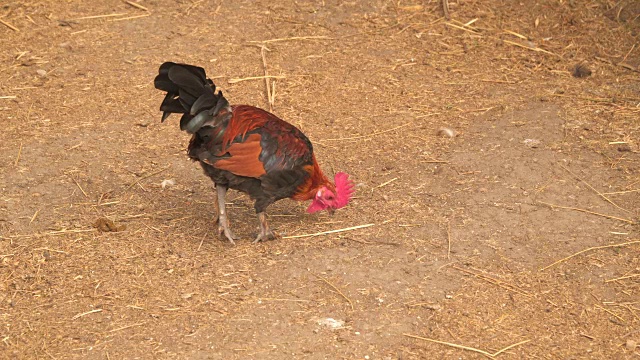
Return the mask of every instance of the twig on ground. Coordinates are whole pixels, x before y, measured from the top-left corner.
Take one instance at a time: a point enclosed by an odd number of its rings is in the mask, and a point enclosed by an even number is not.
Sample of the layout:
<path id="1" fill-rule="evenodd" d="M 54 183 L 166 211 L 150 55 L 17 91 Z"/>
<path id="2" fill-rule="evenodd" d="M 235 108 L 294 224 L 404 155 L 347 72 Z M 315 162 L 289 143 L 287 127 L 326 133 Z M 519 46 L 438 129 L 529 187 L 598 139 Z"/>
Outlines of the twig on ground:
<path id="1" fill-rule="evenodd" d="M 450 259 L 451 249 L 451 221 L 450 219 L 447 223 L 447 246 L 448 244 L 447 253 L 447 259 Z"/>
<path id="2" fill-rule="evenodd" d="M 640 72 L 640 69 L 635 68 L 632 66 L 628 64 L 621 61 L 622 62 L 614 62 L 608 59 L 596 56 L 595 59 L 615 66 L 619 66 L 628 70 L 630 70 L 636 72 Z"/>
<path id="3" fill-rule="evenodd" d="M 171 167 L 170 165 L 150 174 L 144 176 L 138 179 L 129 185 L 125 191 L 126 192 L 141 181 L 156 175 L 160 173 L 165 171 Z"/>
<path id="4" fill-rule="evenodd" d="M 401 125 L 400 125 L 393 128 L 377 132 L 371 133 L 373 134 L 362 135 L 350 137 L 341 138 L 325 139 L 322 141 L 337 141 L 352 140 L 371 137 L 378 135 L 396 130 L 402 128 L 411 124 L 412 123 L 406 123 Z"/>
<path id="5" fill-rule="evenodd" d="M 137 323 L 129 325 L 114 329 L 108 331 L 111 332 L 115 332 L 119 331 L 133 327 L 140 326 L 144 325 L 146 323 Z"/>
<path id="6" fill-rule="evenodd" d="M 197 251 L 201 251 L 200 250 L 203 244 L 204 240 L 207 235 L 205 232 L 205 235 L 202 236 L 200 243 L 197 249 Z"/>
<path id="7" fill-rule="evenodd" d="M 482 354 L 493 359 L 502 353 L 517 346 L 530 342 L 532 340 L 525 340 L 508 346 L 494 353 L 490 353 L 486 351 L 474 348 L 456 344 L 437 340 L 419 336 L 405 333 L 403 335 L 407 337 L 423 340 L 448 346 L 464 350 L 471 351 Z"/>
<path id="8" fill-rule="evenodd" d="M 36 248 L 32 249 L 32 251 L 45 250 L 58 253 L 67 254 L 67 255 L 70 253 L 60 250 L 52 249 L 45 247 L 39 247 L 41 248 Z"/>
<path id="9" fill-rule="evenodd" d="M 114 14 L 95 15 L 91 16 L 87 16 L 71 19 L 69 20 L 75 20 L 73 21 L 82 20 L 97 19 L 111 17 L 116 17 L 121 16 L 128 15 L 128 13 L 112 13 Z"/>
<path id="10" fill-rule="evenodd" d="M 232 84 L 244 81 L 255 80 L 260 80 L 266 78 L 277 79 L 281 79 L 286 78 L 285 76 L 277 75 L 266 75 L 262 76 L 255 76 L 251 77 L 239 78 L 229 79 L 227 83 Z"/>
<path id="11" fill-rule="evenodd" d="M 621 63 L 624 63 L 628 57 L 635 48 L 637 44 L 633 44 L 631 48 L 626 54 L 621 61 Z"/>
<path id="12" fill-rule="evenodd" d="M 523 35 L 510 30 L 504 29 L 503 31 L 506 33 L 513 35 L 523 40 L 528 40 L 529 38 Z"/>
<path id="13" fill-rule="evenodd" d="M 30 220 L 29 224 L 30 226 L 37 217 L 40 211 L 40 209 L 38 209 L 34 214 Z"/>
<path id="14" fill-rule="evenodd" d="M 150 11 L 146 7 L 138 3 L 131 1 L 127 0 L 125 3 L 133 7 L 140 9 L 144 11 Z"/>
<path id="15" fill-rule="evenodd" d="M 620 277 L 607 280 L 603 281 L 606 283 L 622 280 L 631 278 L 640 277 L 640 274 L 630 274 L 632 275 L 628 275 Z"/>
<path id="16" fill-rule="evenodd" d="M 265 85 L 267 93 L 267 98 L 269 106 L 269 112 L 273 112 L 274 101 L 275 101 L 269 79 L 266 57 L 265 51 L 270 51 L 263 43 L 260 48 L 261 50 L 261 55 L 263 64 Z"/>
<path id="17" fill-rule="evenodd" d="M 69 233 L 76 233 L 91 232 L 96 230 L 93 228 L 89 229 L 66 229 L 51 231 L 43 234 L 52 235 L 59 235 Z M 41 235 L 42 233 L 38 234 L 36 235 Z"/>
<path id="18" fill-rule="evenodd" d="M 604 311 L 613 316 L 619 320 L 624 323 L 626 322 L 622 317 L 616 314 L 612 311 L 605 308 L 596 304 L 594 304 L 595 307 L 600 309 Z"/>
<path id="19" fill-rule="evenodd" d="M 516 84 L 519 82 L 513 81 L 503 80 L 485 79 L 480 79 L 481 82 L 497 83 L 512 84 Z"/>
<path id="20" fill-rule="evenodd" d="M 3 239 L 26 238 L 30 238 L 48 235 L 53 236 L 61 235 L 69 233 L 75 233 L 92 232 L 96 230 L 93 228 L 89 229 L 71 229 L 69 230 L 65 229 L 46 232 L 29 234 L 11 235 Z"/>
<path id="21" fill-rule="evenodd" d="M 23 148 L 23 144 L 21 141 L 18 153 L 15 161 L 14 162 L 14 166 L 17 166 L 20 160 L 21 156 L 22 148 Z"/>
<path id="22" fill-rule="evenodd" d="M 71 320 L 75 320 L 81 317 L 94 313 L 100 312 L 103 310 L 101 309 L 95 309 L 82 313 L 77 314 L 71 318 L 73 319 Z"/>
<path id="23" fill-rule="evenodd" d="M 640 189 L 633 189 L 631 190 L 621 191 L 611 192 L 601 193 L 605 195 L 623 194 L 634 192 L 639 192 L 640 190 Z"/>
<path id="24" fill-rule="evenodd" d="M 294 302 L 311 302 L 311 300 L 301 299 L 295 299 L 277 298 L 261 298 L 258 300 L 265 301 L 275 301 Z"/>
<path id="25" fill-rule="evenodd" d="M 465 31 L 475 34 L 478 34 L 478 32 L 472 29 L 462 26 L 447 22 L 443 23 L 448 26 L 452 27 Z"/>
<path id="26" fill-rule="evenodd" d="M 487 281 L 507 290 L 515 292 L 528 297 L 532 297 L 530 294 L 514 285 L 512 285 L 502 280 L 496 279 L 484 274 L 475 272 L 453 265 L 451 267 L 457 270 L 467 273 L 476 277 L 483 280 Z"/>
<path id="27" fill-rule="evenodd" d="M 84 196 L 88 198 L 89 197 L 87 193 L 84 190 L 76 179 L 72 176 L 71 177 L 74 182 L 84 195 Z"/>
<path id="28" fill-rule="evenodd" d="M 537 52 L 541 52 L 559 57 L 561 57 L 560 55 L 538 47 L 533 47 L 517 43 L 509 40 L 505 40 L 503 39 L 502 41 L 508 44 L 526 49 Z"/>
<path id="29" fill-rule="evenodd" d="M 374 189 L 377 189 L 385 186 L 397 180 L 398 180 L 397 176 L 396 178 L 394 178 L 383 183 L 375 187 Z"/>
<path id="30" fill-rule="evenodd" d="M 540 269 L 539 271 L 544 271 L 560 263 L 568 260 L 574 257 L 587 252 L 602 249 L 618 247 L 622 247 L 634 244 L 640 243 L 640 239 L 635 241 L 632 241 L 623 243 L 607 245 L 588 248 L 561 259 L 551 264 Z"/>
<path id="31" fill-rule="evenodd" d="M 336 233 L 349 231 L 363 228 L 370 227 L 376 225 L 373 223 L 369 223 L 371 224 L 366 224 L 340 229 L 326 231 L 309 234 L 296 235 L 286 236 L 282 237 L 282 239 L 291 239 L 295 238 L 312 237 L 323 235 Z"/>
<path id="32" fill-rule="evenodd" d="M 581 100 L 596 102 L 601 103 L 609 103 L 614 104 L 621 99 L 619 98 L 595 98 L 580 96 L 569 95 L 563 94 L 557 94 L 553 93 L 555 94 L 550 94 L 550 96 L 567 98 L 571 98 Z"/>
<path id="33" fill-rule="evenodd" d="M 16 32 L 19 32 L 20 30 L 14 26 L 8 23 L 1 19 L 0 18 L 0 23 L 4 25 L 10 29 Z"/>
<path id="34" fill-rule="evenodd" d="M 629 213 L 633 213 L 632 212 L 619 206 L 616 204 L 602 193 L 597 190 L 583 179 L 578 176 L 569 169 L 561 164 L 559 164 L 561 168 L 562 168 L 578 180 L 582 182 L 593 191 L 600 196 L 605 200 L 611 204 L 619 209 Z"/>
<path id="35" fill-rule="evenodd" d="M 295 36 L 297 37 L 279 38 L 271 39 L 259 41 L 248 41 L 251 43 L 261 43 L 263 44 L 277 42 L 303 40 L 333 40 L 333 38 L 326 36 Z"/>
<path id="36" fill-rule="evenodd" d="M 141 18 L 145 17 L 149 17 L 151 15 L 148 13 L 146 14 L 138 15 L 121 18 L 118 18 L 110 20 L 110 21 L 114 22 L 119 21 L 129 20 Z"/>
<path id="37" fill-rule="evenodd" d="M 326 279 L 310 271 L 308 272 L 320 280 L 324 282 L 332 288 L 348 302 L 351 308 L 351 310 L 354 310 L 354 307 L 352 301 L 341 291 L 334 285 Z"/>
<path id="38" fill-rule="evenodd" d="M 632 220 L 618 217 L 599 213 L 584 209 L 572 207 L 558 205 L 545 202 L 541 201 L 538 201 L 538 203 L 546 205 L 552 208 L 558 208 L 578 211 L 607 218 L 621 221 L 626 222 L 631 224 L 635 224 L 636 222 Z"/>
<path id="39" fill-rule="evenodd" d="M 462 113 L 466 113 L 483 112 L 487 112 L 497 107 L 495 106 L 491 106 L 493 107 L 481 108 L 477 109 L 473 109 L 465 110 L 459 109 Z"/>

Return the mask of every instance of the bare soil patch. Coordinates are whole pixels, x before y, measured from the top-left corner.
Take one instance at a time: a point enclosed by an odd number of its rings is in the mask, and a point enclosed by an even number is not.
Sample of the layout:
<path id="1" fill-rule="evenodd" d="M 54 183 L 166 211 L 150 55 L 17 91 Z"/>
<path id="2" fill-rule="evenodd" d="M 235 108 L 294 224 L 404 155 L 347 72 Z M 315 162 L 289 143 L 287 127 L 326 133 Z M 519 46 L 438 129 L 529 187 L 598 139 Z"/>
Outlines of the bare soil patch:
<path id="1" fill-rule="evenodd" d="M 25 358 L 364 359 L 486 358 L 480 350 L 497 358 L 628 359 L 640 357 L 640 234 L 638 226 L 640 203 L 640 9 L 635 1 L 499 1 L 449 0 L 451 20 L 442 18 L 441 1 L 109 1 L 11 1 L 0 6 L 0 286 L 0 358 Z M 231 192 L 230 221 L 241 239 L 234 248 L 215 236 L 214 195 L 210 181 L 186 157 L 187 135 L 179 130 L 176 118 L 161 125 L 158 107 L 163 96 L 153 88 L 152 79 L 163 60 L 203 65 L 232 103 L 270 107 L 263 74 L 271 75 L 273 112 L 302 129 L 315 144 L 318 159 L 327 173 L 346 171 L 357 180 L 356 200 L 334 216 L 305 214 L 303 205 L 286 199 L 269 208 L 270 224 L 285 237 L 371 224 L 352 231 L 250 244 L 257 223 L 248 197 Z M 591 75 L 579 78 L 571 74 L 578 64 L 590 69 Z M 443 126 L 455 131 L 454 138 L 437 131 Z"/>

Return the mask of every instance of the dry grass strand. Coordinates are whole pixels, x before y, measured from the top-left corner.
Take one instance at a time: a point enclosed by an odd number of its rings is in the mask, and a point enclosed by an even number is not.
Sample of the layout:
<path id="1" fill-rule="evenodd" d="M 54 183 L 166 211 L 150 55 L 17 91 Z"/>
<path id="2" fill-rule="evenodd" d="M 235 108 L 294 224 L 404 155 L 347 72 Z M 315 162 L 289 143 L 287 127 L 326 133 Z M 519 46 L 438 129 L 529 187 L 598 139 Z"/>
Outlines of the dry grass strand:
<path id="1" fill-rule="evenodd" d="M 637 222 L 632 220 L 618 217 L 610 215 L 600 213 L 580 208 L 564 206 L 549 203 L 541 201 L 537 202 L 544 205 L 546 205 L 552 208 L 557 208 L 577 211 L 586 213 L 607 218 L 625 222 L 632 224 L 634 224 Z"/>
<path id="2" fill-rule="evenodd" d="M 262 44 L 278 42 L 291 41 L 317 40 L 333 40 L 333 38 L 332 37 L 324 36 L 295 36 L 297 37 L 278 38 L 259 41 L 248 41 L 251 43 L 260 43 Z"/>
<path id="3" fill-rule="evenodd" d="M 354 136 L 350 137 L 338 138 L 327 139 L 323 139 L 323 141 L 337 141 L 354 140 L 371 137 L 394 131 L 407 126 L 411 124 L 412 123 L 406 123 L 401 125 L 400 125 L 390 129 L 385 130 L 372 133 L 373 134 Z"/>
<path id="4" fill-rule="evenodd" d="M 461 271 L 474 276 L 475 277 L 484 280 L 500 287 L 507 290 L 529 297 L 533 297 L 530 294 L 516 286 L 508 283 L 502 280 L 496 279 L 485 274 L 479 273 L 462 268 L 455 265 L 450 266 L 459 271 Z"/>
<path id="5" fill-rule="evenodd" d="M 353 303 L 350 298 L 349 298 L 339 289 L 325 278 L 318 275 L 310 271 L 308 272 L 328 285 L 332 288 L 348 302 L 350 306 L 352 311 L 354 310 L 354 306 Z"/>
<path id="6" fill-rule="evenodd" d="M 494 353 L 490 353 L 486 351 L 475 348 L 443 341 L 428 338 L 410 334 L 404 333 L 403 335 L 411 338 L 423 340 L 444 345 L 460 349 L 474 352 L 479 353 L 488 357 L 494 358 L 506 351 L 526 343 L 530 342 L 532 340 L 524 340 L 520 342 L 510 345 Z"/>
<path id="7" fill-rule="evenodd" d="M 309 234 L 296 235 L 286 236 L 282 237 L 282 239 L 292 239 L 297 238 L 312 237 L 330 234 L 343 232 L 370 227 L 376 225 L 373 223 L 369 223 L 371 224 L 367 224 L 361 225 L 345 228 L 326 231 Z"/>
<path id="8" fill-rule="evenodd" d="M 125 3 L 131 6 L 139 9 L 145 11 L 150 11 L 146 7 L 138 3 L 132 1 L 127 0 Z"/>
<path id="9" fill-rule="evenodd" d="M 592 247 L 585 249 L 566 257 L 559 260 L 551 264 L 540 269 L 539 271 L 544 271 L 560 263 L 568 260 L 581 254 L 592 251 L 596 250 L 609 248 L 622 247 L 635 244 L 640 243 L 640 239 L 635 241 L 632 241 L 623 243 L 608 245 Z"/>
<path id="10" fill-rule="evenodd" d="M 10 29 L 16 32 L 20 32 L 20 30 L 16 27 L 8 23 L 1 19 L 0 18 L 0 23 L 4 25 Z"/>
<path id="11" fill-rule="evenodd" d="M 626 212 L 631 213 L 633 213 L 632 212 L 619 206 L 607 197 L 602 193 L 597 190 L 587 182 L 583 179 L 578 176 L 566 167 L 561 164 L 558 165 L 565 170 L 575 178 L 583 183 L 593 191 L 605 200 L 617 208 Z"/>

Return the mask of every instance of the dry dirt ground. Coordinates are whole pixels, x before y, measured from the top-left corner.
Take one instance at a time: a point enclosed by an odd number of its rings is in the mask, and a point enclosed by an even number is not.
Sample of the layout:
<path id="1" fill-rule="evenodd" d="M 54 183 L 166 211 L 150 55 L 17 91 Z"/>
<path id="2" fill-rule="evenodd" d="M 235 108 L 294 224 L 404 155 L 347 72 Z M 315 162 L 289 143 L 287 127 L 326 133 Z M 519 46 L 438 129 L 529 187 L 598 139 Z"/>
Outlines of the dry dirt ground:
<path id="1" fill-rule="evenodd" d="M 0 11 L 0 358 L 181 359 L 480 359 L 490 357 L 509 359 L 640 359 L 640 152 L 640 5 L 632 0 L 449 0 L 451 20 L 444 19 L 440 1 L 318 1 L 145 0 L 143 1 L 4 1 Z M 325 172 L 348 171 L 357 182 L 357 196 L 351 205 L 334 215 L 306 215 L 304 205 L 285 199 L 270 208 L 270 221 L 284 239 L 257 245 L 250 244 L 257 223 L 248 197 L 231 192 L 231 225 L 242 238 L 235 248 L 215 237 L 213 185 L 185 155 L 188 136 L 179 130 L 176 116 L 161 125 L 158 107 L 163 95 L 152 86 L 158 66 L 167 60 L 203 65 L 232 102 L 269 108 L 264 73 L 274 91 L 273 111 L 309 134 Z M 592 74 L 579 78 L 571 75 L 574 65 L 583 64 Z M 370 224 L 362 228 L 315 236 L 291 237 Z M 455 130 L 454 138 L 437 130 L 443 126 Z"/>

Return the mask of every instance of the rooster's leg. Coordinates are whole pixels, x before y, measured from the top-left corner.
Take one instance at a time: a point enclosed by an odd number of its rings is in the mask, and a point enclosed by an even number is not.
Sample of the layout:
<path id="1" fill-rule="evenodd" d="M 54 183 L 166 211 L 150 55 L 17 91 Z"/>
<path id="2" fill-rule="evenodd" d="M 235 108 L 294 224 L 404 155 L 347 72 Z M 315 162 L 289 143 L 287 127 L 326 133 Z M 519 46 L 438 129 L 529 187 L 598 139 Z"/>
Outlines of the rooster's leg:
<path id="1" fill-rule="evenodd" d="M 216 185 L 217 192 L 218 228 L 219 233 L 222 237 L 223 234 L 234 246 L 235 244 L 234 239 L 237 239 L 230 229 L 225 204 L 227 188 L 226 186 Z"/>
<path id="2" fill-rule="evenodd" d="M 259 224 L 260 228 L 260 232 L 254 241 L 256 243 L 261 241 L 265 241 L 272 240 L 276 238 L 276 234 L 271 230 L 267 222 L 266 216 L 266 212 L 261 212 L 257 214 L 258 216 Z"/>
<path id="3" fill-rule="evenodd" d="M 216 212 L 214 222 L 215 224 L 219 224 L 220 218 L 220 210 L 217 199 L 214 203 L 215 208 Z M 214 187 L 215 189 L 215 184 Z"/>

